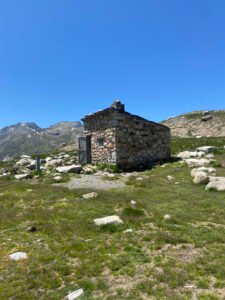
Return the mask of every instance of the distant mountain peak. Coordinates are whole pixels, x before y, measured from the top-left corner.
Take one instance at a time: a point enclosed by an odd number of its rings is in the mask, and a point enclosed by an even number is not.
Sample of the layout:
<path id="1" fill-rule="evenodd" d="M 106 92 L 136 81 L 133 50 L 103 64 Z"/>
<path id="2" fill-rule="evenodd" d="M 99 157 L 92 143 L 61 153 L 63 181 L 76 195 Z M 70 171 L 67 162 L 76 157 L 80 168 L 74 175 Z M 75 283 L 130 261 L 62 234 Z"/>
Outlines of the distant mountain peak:
<path id="1" fill-rule="evenodd" d="M 32 154 L 45 153 L 53 151 L 61 147 L 62 144 L 70 145 L 72 144 L 76 144 L 78 136 L 82 133 L 83 129 L 82 124 L 78 121 L 71 122 L 65 121 L 64 122 L 60 122 L 47 128 L 40 128 L 36 123 L 32 122 L 20 122 L 16 124 L 9 126 L 0 129 L 0 161 L 7 157 L 17 157 L 24 153 L 28 154 Z"/>

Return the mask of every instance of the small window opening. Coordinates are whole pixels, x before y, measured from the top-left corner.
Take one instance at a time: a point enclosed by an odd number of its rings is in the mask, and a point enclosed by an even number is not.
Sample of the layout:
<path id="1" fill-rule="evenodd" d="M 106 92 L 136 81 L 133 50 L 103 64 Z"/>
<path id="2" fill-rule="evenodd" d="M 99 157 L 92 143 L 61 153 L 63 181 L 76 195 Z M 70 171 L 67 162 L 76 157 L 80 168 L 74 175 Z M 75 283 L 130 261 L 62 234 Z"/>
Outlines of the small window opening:
<path id="1" fill-rule="evenodd" d="M 104 147 L 104 138 L 98 138 L 97 142 L 99 147 Z"/>

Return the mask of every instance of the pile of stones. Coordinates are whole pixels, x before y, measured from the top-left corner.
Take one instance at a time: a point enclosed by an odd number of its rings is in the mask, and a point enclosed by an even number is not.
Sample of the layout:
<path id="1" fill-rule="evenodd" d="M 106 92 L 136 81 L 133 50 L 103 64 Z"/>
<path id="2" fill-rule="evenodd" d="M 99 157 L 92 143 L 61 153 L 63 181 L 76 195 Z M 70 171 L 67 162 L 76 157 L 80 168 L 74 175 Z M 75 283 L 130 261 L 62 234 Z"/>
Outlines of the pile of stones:
<path id="1" fill-rule="evenodd" d="M 192 178 L 193 176 L 193 182 L 196 184 L 204 184 L 206 185 L 205 189 L 208 190 L 225 191 L 225 177 L 216 176 L 217 172 L 216 168 L 210 167 L 210 164 L 216 161 L 213 153 L 217 148 L 213 146 L 203 146 L 205 147 L 200 147 L 196 149 L 197 150 L 192 152 L 188 151 L 181 152 L 176 156 L 182 159 L 182 162 L 186 164 L 191 168 L 192 168 L 191 173 Z"/>

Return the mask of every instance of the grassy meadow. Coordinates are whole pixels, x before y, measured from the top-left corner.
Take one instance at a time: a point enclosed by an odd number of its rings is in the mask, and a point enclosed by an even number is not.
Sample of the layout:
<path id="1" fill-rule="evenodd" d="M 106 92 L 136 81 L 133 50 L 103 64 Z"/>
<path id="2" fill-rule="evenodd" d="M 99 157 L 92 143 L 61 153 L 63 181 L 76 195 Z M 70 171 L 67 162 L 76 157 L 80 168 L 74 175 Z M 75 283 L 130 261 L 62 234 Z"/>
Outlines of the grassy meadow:
<path id="1" fill-rule="evenodd" d="M 84 294 L 78 299 L 103 299 L 108 300 L 131 299 L 189 299 L 210 300 L 225 299 L 225 217 L 224 212 L 225 192 L 206 191 L 202 185 L 193 185 L 189 168 L 177 162 L 170 162 L 163 166 L 158 166 L 137 175 L 131 175 L 124 190 L 99 191 L 96 186 L 98 197 L 91 199 L 83 199 L 81 195 L 94 190 L 70 190 L 43 182 L 0 180 L 0 300 L 34 300 L 50 300 L 65 299 L 67 294 L 80 288 L 84 289 Z M 225 140 L 219 139 L 194 139 L 174 139 L 172 147 L 174 152 L 184 149 L 194 150 L 195 147 L 205 145 L 225 145 Z M 108 225 L 96 228 L 92 219 L 118 214 L 124 223 L 120 225 Z M 216 154 L 217 161 L 216 166 L 219 176 L 225 176 L 225 170 L 218 162 L 225 160 L 225 150 L 218 150 Z M 9 254 L 22 250 L 28 254 L 28 260 L 16 261 L 9 260 Z M 35 226 L 37 231 L 31 232 L 26 229 L 30 226 Z M 130 205 L 131 199 L 137 202 L 135 206 Z M 167 175 L 173 176 L 174 180 L 168 180 Z M 134 232 L 125 232 L 130 228 Z M 136 180 L 140 176 L 144 180 Z M 170 214 L 170 218 L 163 217 Z"/>

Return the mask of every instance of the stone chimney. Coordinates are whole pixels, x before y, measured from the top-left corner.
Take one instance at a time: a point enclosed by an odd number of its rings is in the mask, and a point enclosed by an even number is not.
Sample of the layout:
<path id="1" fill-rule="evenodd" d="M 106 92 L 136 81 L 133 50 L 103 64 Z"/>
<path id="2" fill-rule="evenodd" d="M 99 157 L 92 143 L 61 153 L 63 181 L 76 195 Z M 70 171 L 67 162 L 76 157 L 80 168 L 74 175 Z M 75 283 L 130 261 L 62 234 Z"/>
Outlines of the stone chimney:
<path id="1" fill-rule="evenodd" d="M 125 110 L 125 105 L 120 102 L 122 101 L 118 100 L 115 100 L 111 106 L 113 108 L 122 112 L 126 111 Z"/>

